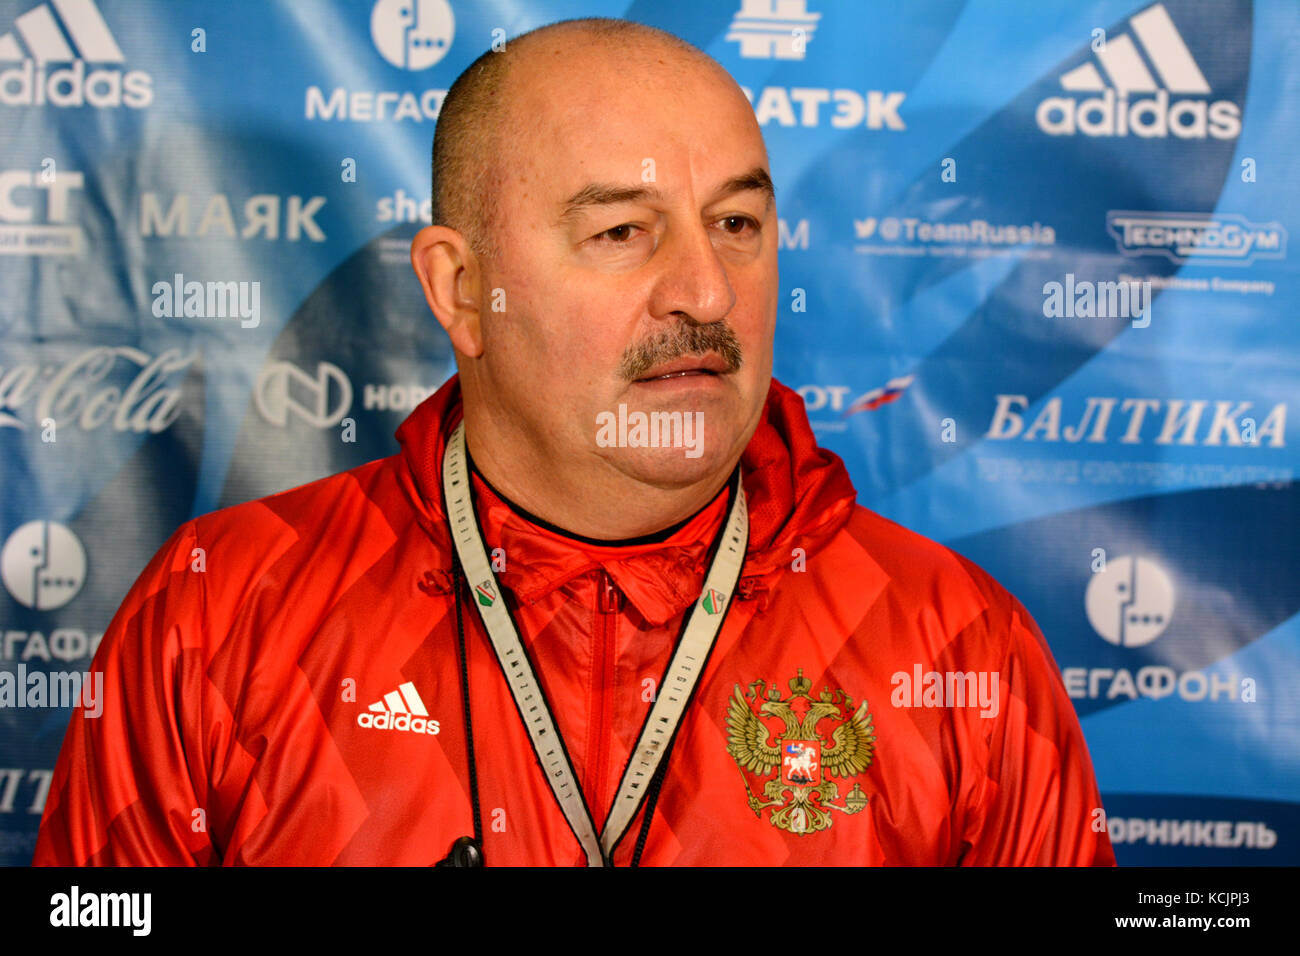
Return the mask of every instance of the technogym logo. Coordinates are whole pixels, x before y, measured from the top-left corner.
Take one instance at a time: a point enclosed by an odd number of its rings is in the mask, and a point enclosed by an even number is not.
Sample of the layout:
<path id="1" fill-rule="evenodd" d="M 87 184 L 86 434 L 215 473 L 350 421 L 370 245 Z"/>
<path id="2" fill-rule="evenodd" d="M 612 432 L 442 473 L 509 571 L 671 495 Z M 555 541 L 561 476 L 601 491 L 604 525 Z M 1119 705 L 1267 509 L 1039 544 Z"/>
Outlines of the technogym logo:
<path id="1" fill-rule="evenodd" d="M 1163 255 L 1176 263 L 1216 261 L 1225 264 L 1248 265 L 1256 259 L 1284 259 L 1286 254 L 1287 230 L 1278 222 L 1255 223 L 1238 214 L 1224 213 L 1199 214 L 1111 210 L 1106 214 L 1107 231 L 1116 241 L 1118 251 L 1127 256 Z"/>
<path id="2" fill-rule="evenodd" d="M 13 31 L 0 35 L 0 68 L 15 61 L 20 65 L 0 70 L 0 104 L 11 106 L 33 106 L 117 108 L 123 106 L 139 109 L 149 106 L 153 100 L 153 77 L 145 71 L 120 69 L 126 59 L 93 0 L 50 0 L 15 18 Z M 103 65 L 88 70 L 87 63 Z"/>
<path id="3" fill-rule="evenodd" d="M 1036 109 L 1036 122 L 1043 132 L 1056 136 L 1081 134 L 1094 137 L 1131 136 L 1151 138 L 1234 139 L 1241 133 L 1241 110 L 1239 104 L 1227 99 L 1211 101 L 1212 89 L 1164 6 L 1160 2 L 1129 18 L 1133 38 L 1124 33 L 1111 38 L 1097 37 L 1092 48 L 1096 58 L 1068 71 L 1059 78 L 1062 88 L 1070 93 L 1101 94 L 1088 97 L 1056 96 L 1045 98 Z M 1171 96 L 1186 97 L 1171 101 Z"/>

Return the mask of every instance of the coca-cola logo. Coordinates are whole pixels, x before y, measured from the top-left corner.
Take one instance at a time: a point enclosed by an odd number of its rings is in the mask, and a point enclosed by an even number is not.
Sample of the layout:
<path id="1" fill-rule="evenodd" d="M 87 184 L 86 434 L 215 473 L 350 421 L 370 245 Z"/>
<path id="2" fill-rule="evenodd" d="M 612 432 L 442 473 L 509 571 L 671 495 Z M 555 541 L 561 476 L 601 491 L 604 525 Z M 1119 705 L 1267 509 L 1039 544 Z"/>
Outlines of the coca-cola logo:
<path id="1" fill-rule="evenodd" d="M 94 347 L 62 364 L 23 363 L 0 369 L 0 427 L 27 428 L 28 424 L 17 413 L 31 403 L 31 422 L 41 426 L 50 419 L 59 425 L 74 424 L 87 432 L 108 425 L 119 432 L 158 433 L 169 427 L 179 417 L 180 384 L 166 385 L 168 378 L 188 368 L 200 354 L 197 350 L 185 353 L 178 349 L 168 349 L 156 357 L 133 347 Z M 130 382 L 121 386 L 123 372 L 129 374 L 130 364 L 121 365 L 119 358 L 139 368 Z"/>

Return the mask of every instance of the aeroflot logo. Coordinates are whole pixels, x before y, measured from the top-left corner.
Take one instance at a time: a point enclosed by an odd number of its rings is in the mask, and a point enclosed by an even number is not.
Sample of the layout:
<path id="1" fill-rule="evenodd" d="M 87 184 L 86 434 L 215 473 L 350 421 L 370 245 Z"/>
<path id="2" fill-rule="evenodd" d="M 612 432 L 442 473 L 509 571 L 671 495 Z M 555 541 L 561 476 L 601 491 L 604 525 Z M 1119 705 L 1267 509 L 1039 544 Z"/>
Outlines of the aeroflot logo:
<path id="1" fill-rule="evenodd" d="M 11 106 L 35 106 L 116 108 L 124 105 L 137 109 L 149 106 L 153 99 L 153 77 L 145 71 L 120 69 L 126 59 L 93 0 L 50 0 L 15 18 L 12 30 L 0 36 L 0 104 Z M 100 64 L 89 70 L 87 64 Z"/>
<path id="2" fill-rule="evenodd" d="M 1209 101 L 1213 91 L 1162 3 L 1157 3 L 1129 19 L 1132 37 L 1124 33 L 1101 42 L 1093 49 L 1098 66 L 1090 60 L 1060 76 L 1061 87 L 1068 92 L 1100 94 L 1087 97 L 1055 96 L 1044 99 L 1035 111 L 1038 128 L 1051 135 L 1124 136 L 1199 139 L 1234 139 L 1241 131 L 1240 105 L 1230 100 Z M 1186 97 L 1171 101 L 1172 96 Z"/>

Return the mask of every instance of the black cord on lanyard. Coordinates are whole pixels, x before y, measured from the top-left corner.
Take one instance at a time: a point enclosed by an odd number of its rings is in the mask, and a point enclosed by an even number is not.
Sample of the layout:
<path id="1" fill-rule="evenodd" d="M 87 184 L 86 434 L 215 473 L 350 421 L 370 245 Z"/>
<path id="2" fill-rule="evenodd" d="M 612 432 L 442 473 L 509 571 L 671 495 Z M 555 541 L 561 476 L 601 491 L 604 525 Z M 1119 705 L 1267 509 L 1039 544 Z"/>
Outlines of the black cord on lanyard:
<path id="1" fill-rule="evenodd" d="M 479 793 L 473 739 L 468 664 L 464 632 L 463 611 L 461 600 L 461 580 L 463 576 L 458 557 L 453 548 L 453 584 L 457 624 L 457 640 L 468 769 L 470 787 L 474 836 L 457 838 L 447 857 L 435 865 L 454 867 L 480 867 L 484 865 L 482 828 Z"/>
<path id="2" fill-rule="evenodd" d="M 664 755 L 649 786 L 642 822 L 630 864 L 631 867 L 639 867 L 641 856 L 645 846 L 659 797 L 668 762 L 671 757 L 671 742 L 668 750 Z"/>

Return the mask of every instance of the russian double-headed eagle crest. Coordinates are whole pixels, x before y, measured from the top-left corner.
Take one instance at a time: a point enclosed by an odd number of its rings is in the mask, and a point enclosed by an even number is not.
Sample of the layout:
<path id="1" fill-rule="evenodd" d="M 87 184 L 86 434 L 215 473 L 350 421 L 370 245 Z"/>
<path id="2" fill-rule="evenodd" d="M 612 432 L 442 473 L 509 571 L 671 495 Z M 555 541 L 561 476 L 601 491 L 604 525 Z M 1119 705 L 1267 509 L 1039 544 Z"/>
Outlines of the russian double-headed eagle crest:
<path id="1" fill-rule="evenodd" d="M 841 690 L 824 689 L 816 701 L 810 695 L 812 682 L 803 676 L 801 667 L 796 677 L 788 682 L 792 694 L 783 700 L 777 687 L 756 679 L 745 694 L 737 683 L 727 712 L 728 748 L 744 779 L 749 806 L 761 818 L 765 809 L 772 808 L 769 819 L 773 826 L 801 835 L 829 828 L 833 821 L 833 810 L 855 815 L 866 807 L 868 798 L 857 781 L 838 805 L 839 787 L 832 777 L 847 780 L 865 771 L 871 763 L 876 738 L 866 699 L 855 708 L 852 699 Z M 817 728 L 831 721 L 828 741 Z M 754 784 L 762 781 L 761 798 L 755 793 Z"/>

